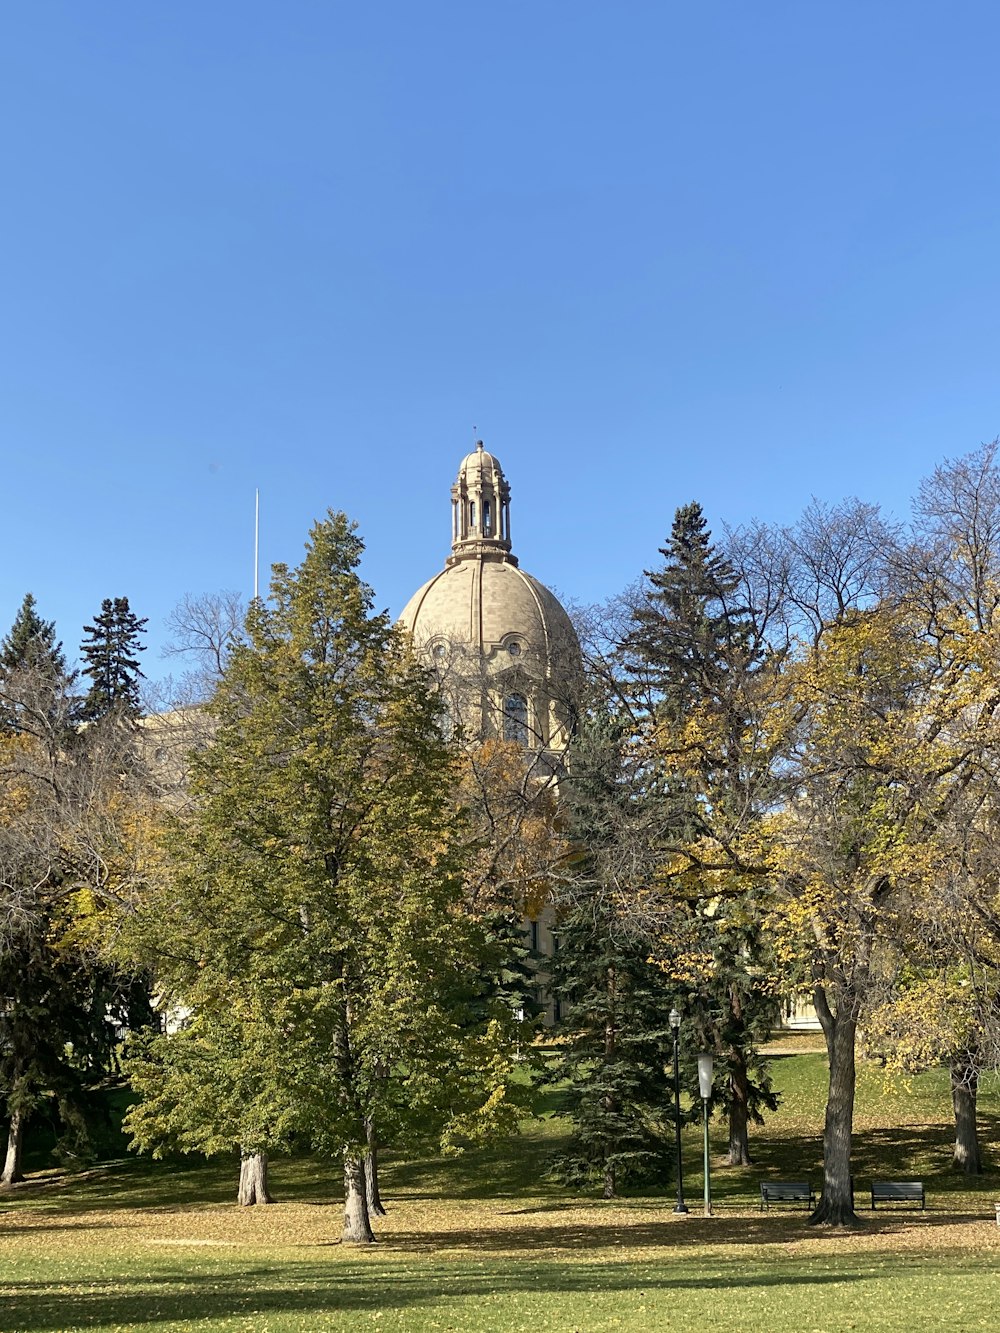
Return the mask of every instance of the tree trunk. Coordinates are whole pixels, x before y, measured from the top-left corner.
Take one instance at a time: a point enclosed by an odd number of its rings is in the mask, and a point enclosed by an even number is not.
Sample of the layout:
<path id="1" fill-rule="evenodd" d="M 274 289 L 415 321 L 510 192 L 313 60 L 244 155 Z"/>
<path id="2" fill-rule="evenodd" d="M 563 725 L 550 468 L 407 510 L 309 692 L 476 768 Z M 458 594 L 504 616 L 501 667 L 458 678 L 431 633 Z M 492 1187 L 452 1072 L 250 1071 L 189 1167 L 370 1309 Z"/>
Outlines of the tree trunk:
<path id="1" fill-rule="evenodd" d="M 616 1197 L 616 1172 L 613 1164 L 606 1162 L 603 1169 L 603 1184 L 602 1197 L 605 1199 L 611 1199 Z"/>
<path id="2" fill-rule="evenodd" d="M 22 1165 L 24 1134 L 27 1118 L 26 1113 L 20 1110 L 13 1110 L 10 1115 L 7 1149 L 4 1168 L 0 1180 L 0 1186 L 9 1187 L 24 1180 Z"/>
<path id="3" fill-rule="evenodd" d="M 616 1059 L 617 1037 L 615 1011 L 616 969 L 612 967 L 607 970 L 606 983 L 606 990 L 608 1005 L 608 1016 L 605 1021 L 604 1044 L 604 1065 L 606 1069 Z M 617 1182 L 617 1174 L 614 1162 L 609 1162 L 606 1155 L 609 1148 L 607 1122 L 604 1133 L 604 1145 L 605 1161 L 603 1169 L 602 1194 L 605 1199 L 616 1198 Z M 617 1108 L 617 1100 L 613 1092 L 608 1091 L 603 1098 L 605 1112 L 610 1122 Z"/>
<path id="4" fill-rule="evenodd" d="M 978 1073 L 972 1056 L 967 1051 L 955 1056 L 950 1064 L 951 1087 L 956 1133 L 952 1165 L 958 1170 L 970 1175 L 982 1174 L 983 1167 L 977 1131 L 977 1111 Z"/>
<path id="5" fill-rule="evenodd" d="M 854 1209 L 851 1184 L 851 1149 L 856 1076 L 856 1027 L 855 1008 L 849 997 L 838 997 L 838 1013 L 833 1015 L 823 986 L 816 986 L 814 991 L 815 1005 L 826 1038 L 829 1066 L 829 1086 L 824 1133 L 824 1172 L 822 1195 L 808 1222 L 814 1225 L 852 1226 L 861 1223 Z"/>
<path id="6" fill-rule="evenodd" d="M 749 1112 L 749 1081 L 745 1048 L 733 1046 L 730 1054 L 729 1149 L 725 1162 L 731 1166 L 745 1166 L 751 1164 L 748 1134 Z"/>
<path id="7" fill-rule="evenodd" d="M 374 1243 L 375 1238 L 371 1227 L 367 1203 L 364 1165 L 361 1157 L 345 1157 L 344 1167 L 345 1209 L 342 1239 L 345 1243 L 362 1244 Z"/>
<path id="8" fill-rule="evenodd" d="M 364 1159 L 366 1195 L 369 1213 L 378 1216 L 386 1216 L 386 1210 L 381 1201 L 378 1174 L 378 1140 L 374 1124 L 371 1118 L 367 1118 L 365 1123 L 367 1142 L 367 1151 Z"/>
<path id="9" fill-rule="evenodd" d="M 268 1158 L 266 1154 L 242 1151 L 241 1156 L 239 1184 L 237 1201 L 239 1205 L 246 1206 L 272 1203 L 273 1199 L 268 1190 Z"/>

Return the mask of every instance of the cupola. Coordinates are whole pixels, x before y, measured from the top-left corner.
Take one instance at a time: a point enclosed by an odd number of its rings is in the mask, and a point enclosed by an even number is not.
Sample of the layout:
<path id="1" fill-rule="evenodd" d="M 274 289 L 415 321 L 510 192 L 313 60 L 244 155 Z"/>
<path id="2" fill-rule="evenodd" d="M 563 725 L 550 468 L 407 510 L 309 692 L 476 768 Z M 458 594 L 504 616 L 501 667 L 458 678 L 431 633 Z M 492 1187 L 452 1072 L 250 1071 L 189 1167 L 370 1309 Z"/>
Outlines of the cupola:
<path id="1" fill-rule="evenodd" d="M 518 561 L 511 555 L 510 522 L 510 488 L 497 459 L 485 449 L 480 439 L 475 450 L 462 460 L 452 491 L 452 554 L 447 564 L 476 555 L 492 555 L 516 565 Z"/>

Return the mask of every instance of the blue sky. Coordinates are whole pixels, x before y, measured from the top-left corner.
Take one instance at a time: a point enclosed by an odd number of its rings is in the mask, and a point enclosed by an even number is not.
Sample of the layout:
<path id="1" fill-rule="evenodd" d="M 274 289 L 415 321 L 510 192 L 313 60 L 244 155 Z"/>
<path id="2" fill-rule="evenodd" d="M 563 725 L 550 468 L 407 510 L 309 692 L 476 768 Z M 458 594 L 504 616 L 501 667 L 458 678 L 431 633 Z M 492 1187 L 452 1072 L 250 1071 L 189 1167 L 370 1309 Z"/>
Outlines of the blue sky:
<path id="1" fill-rule="evenodd" d="M 364 573 L 393 612 L 442 564 L 450 538 L 448 487 L 478 431 L 511 480 L 514 546 L 525 568 L 576 602 L 606 597 L 654 563 L 677 505 L 698 498 L 712 523 L 793 519 L 810 499 L 862 495 L 901 515 L 923 474 L 1000 433 L 1000 159 L 1000 99 L 995 95 L 1000 6 L 894 0 L 780 3 L 406 2 L 174 0 L 169 4 L 30 0 L 0 14 L 0 424 L 5 480 L 0 627 L 30 588 L 72 651 L 103 596 L 126 595 L 150 623 L 147 674 L 161 674 L 162 620 L 183 594 L 252 586 L 254 487 L 262 496 L 261 562 L 298 560 L 309 525 L 330 506 L 354 516 L 369 547 Z"/>

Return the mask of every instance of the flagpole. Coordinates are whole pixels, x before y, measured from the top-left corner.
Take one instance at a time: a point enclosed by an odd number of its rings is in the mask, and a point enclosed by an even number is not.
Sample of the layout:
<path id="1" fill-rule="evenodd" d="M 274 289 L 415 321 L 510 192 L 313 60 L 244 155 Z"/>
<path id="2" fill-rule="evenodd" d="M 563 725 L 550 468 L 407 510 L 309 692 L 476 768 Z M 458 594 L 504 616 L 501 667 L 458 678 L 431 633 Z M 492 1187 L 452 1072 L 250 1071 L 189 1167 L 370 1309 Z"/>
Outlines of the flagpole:
<path id="1" fill-rule="evenodd" d="M 254 600 L 257 600 L 259 596 L 259 516 L 260 512 L 259 493 L 259 488 L 255 488 L 255 522 L 254 545 Z"/>

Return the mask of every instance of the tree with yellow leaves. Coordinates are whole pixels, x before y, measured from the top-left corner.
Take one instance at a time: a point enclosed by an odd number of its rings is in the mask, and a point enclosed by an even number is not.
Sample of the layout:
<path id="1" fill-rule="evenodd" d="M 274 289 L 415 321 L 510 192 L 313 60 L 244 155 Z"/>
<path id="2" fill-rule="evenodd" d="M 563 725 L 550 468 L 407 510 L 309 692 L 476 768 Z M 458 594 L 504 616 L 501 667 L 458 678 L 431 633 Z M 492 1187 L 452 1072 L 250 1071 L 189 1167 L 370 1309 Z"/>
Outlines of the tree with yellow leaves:
<path id="1" fill-rule="evenodd" d="M 798 529 L 786 536 L 791 588 L 799 615 L 799 648 L 787 667 L 789 723 L 798 733 L 789 799 L 768 821 L 782 901 L 772 917 L 778 946 L 803 950 L 829 1054 L 830 1082 L 825 1128 L 823 1194 L 812 1221 L 839 1224 L 855 1221 L 849 1186 L 857 1034 L 870 1008 L 887 1003 L 886 985 L 900 974 L 891 960 L 921 949 L 922 930 L 954 868 L 956 820 L 975 820 L 995 782 L 1000 718 L 1000 685 L 993 620 L 997 603 L 983 570 L 996 561 L 982 540 L 987 531 L 1000 532 L 1000 507 L 984 512 L 992 462 L 979 458 L 979 483 L 966 489 L 972 508 L 949 507 L 949 540 L 942 525 L 917 526 L 909 544 L 883 528 L 873 510 L 856 504 L 833 512 L 814 506 Z M 934 491 L 957 493 L 955 467 L 938 475 Z"/>

